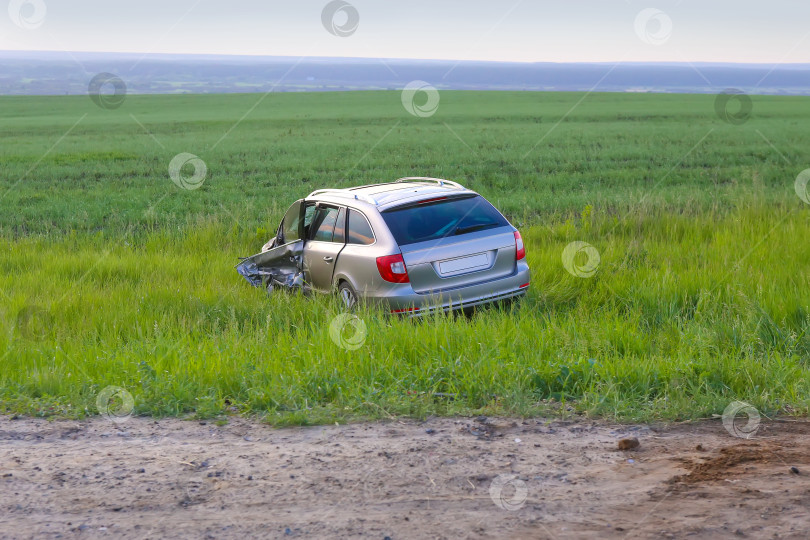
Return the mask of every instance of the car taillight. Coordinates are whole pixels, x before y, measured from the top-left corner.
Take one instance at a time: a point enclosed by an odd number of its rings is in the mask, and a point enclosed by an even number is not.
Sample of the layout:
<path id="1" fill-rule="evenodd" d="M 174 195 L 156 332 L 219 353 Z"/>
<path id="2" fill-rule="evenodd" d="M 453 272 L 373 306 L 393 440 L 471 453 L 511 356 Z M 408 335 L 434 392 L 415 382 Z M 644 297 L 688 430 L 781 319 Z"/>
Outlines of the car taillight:
<path id="1" fill-rule="evenodd" d="M 402 254 L 388 256 L 378 257 L 376 261 L 379 272 L 382 278 L 386 281 L 394 283 L 409 283 L 409 278 Z"/>
<path id="2" fill-rule="evenodd" d="M 525 258 L 525 249 L 523 241 L 521 235 L 518 231 L 514 231 L 514 235 L 516 246 L 516 261 Z"/>

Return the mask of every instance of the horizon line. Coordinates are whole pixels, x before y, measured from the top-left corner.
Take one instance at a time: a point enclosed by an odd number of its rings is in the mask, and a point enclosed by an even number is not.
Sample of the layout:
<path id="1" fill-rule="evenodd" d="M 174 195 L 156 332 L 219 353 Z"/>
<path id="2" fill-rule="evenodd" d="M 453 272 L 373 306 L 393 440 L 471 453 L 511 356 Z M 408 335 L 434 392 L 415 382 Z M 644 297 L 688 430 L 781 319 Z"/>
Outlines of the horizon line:
<path id="1" fill-rule="evenodd" d="M 303 60 L 307 59 L 356 60 L 408 62 L 429 62 L 507 64 L 531 65 L 536 64 L 605 64 L 609 65 L 634 64 L 657 65 L 704 65 L 713 64 L 732 65 L 765 66 L 773 67 L 782 66 L 810 66 L 810 62 L 752 62 L 713 60 L 691 61 L 687 60 L 679 61 L 631 60 L 556 60 L 539 60 L 535 61 L 513 60 L 482 60 L 438 58 L 349 56 L 304 56 L 286 55 L 211 53 L 157 52 L 105 51 L 52 50 L 48 49 L 0 49 L 0 55 L 11 53 L 21 55 L 25 54 L 84 55 L 108 55 L 133 56 L 142 58 L 166 56 L 197 57 L 207 57 L 273 59 L 292 59 Z"/>

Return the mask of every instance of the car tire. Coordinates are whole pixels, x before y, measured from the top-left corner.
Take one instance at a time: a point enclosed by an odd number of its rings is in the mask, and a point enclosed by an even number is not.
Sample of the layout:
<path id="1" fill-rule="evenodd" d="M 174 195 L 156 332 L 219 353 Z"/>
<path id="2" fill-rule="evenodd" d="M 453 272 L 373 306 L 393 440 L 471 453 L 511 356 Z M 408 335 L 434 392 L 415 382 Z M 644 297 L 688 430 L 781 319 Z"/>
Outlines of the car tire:
<path id="1" fill-rule="evenodd" d="M 341 282 L 338 288 L 338 294 L 344 306 L 347 310 L 352 310 L 356 307 L 359 300 L 357 294 L 349 283 L 345 282 Z"/>

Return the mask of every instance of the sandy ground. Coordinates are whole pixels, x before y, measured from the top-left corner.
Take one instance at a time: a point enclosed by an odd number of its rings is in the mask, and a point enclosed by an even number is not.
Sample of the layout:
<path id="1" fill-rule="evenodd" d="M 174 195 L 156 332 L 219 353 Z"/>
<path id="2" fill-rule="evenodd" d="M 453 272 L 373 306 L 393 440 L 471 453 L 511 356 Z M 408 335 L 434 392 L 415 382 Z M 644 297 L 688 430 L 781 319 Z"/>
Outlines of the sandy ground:
<path id="1" fill-rule="evenodd" d="M 496 418 L 433 419 L 426 422 L 396 421 L 339 426 L 276 429 L 240 418 L 223 427 L 208 422 L 130 418 L 120 425 L 103 418 L 83 422 L 4 418 L 0 419 L 0 536 L 4 538 L 352 538 L 721 538 L 809 538 L 810 530 L 810 421 L 764 420 L 754 438 L 747 440 L 730 436 L 718 420 L 664 427 Z M 635 436 L 641 445 L 630 451 L 617 451 L 618 440 Z"/>

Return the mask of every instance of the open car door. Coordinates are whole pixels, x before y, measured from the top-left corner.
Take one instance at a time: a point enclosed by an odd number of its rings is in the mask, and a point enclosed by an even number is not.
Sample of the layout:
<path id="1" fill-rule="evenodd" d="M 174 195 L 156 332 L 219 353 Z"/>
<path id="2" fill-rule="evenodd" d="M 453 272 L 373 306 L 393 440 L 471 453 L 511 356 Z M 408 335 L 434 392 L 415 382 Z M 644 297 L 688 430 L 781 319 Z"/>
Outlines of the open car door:
<path id="1" fill-rule="evenodd" d="M 265 245 L 262 252 L 245 259 L 236 267 L 237 272 L 255 287 L 275 287 L 296 288 L 304 286 L 302 259 L 305 233 L 304 214 L 305 208 L 302 200 L 297 200 L 287 211 L 280 225 L 275 238 Z"/>

